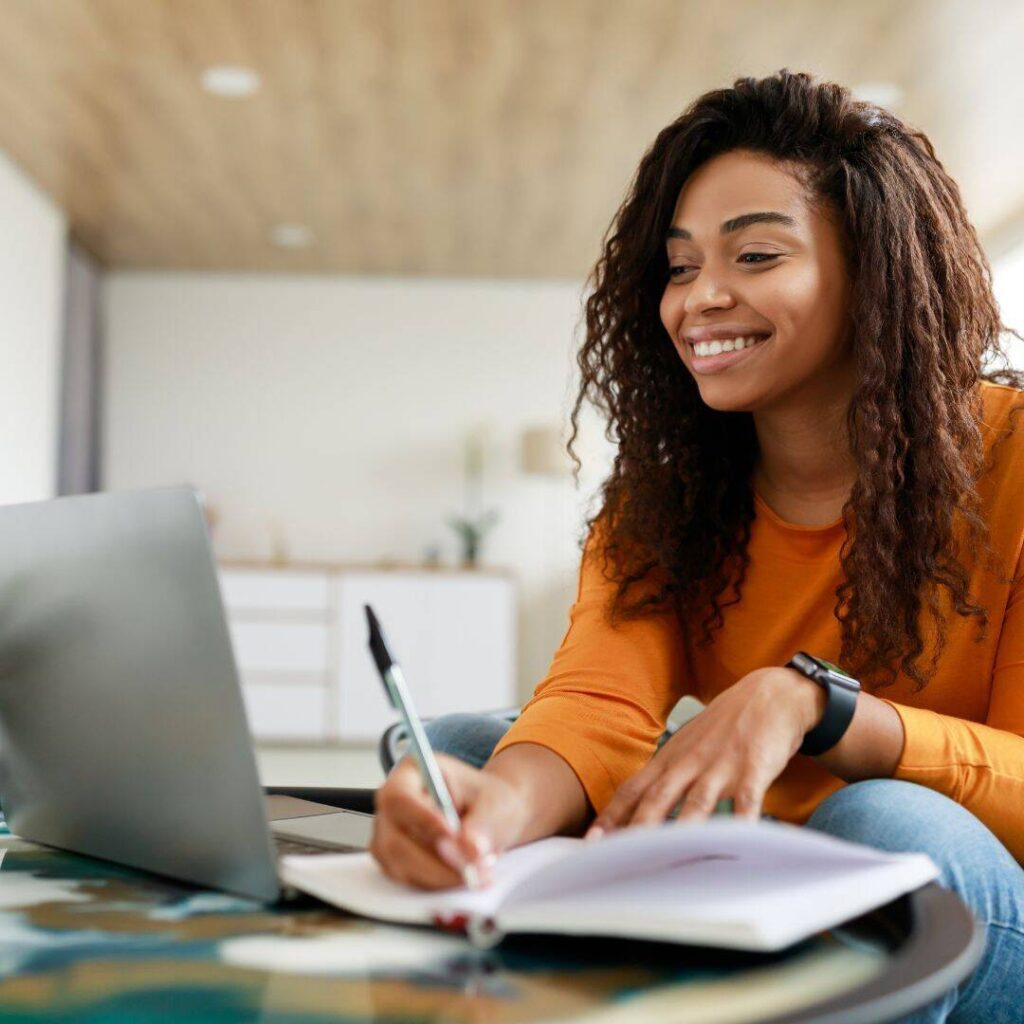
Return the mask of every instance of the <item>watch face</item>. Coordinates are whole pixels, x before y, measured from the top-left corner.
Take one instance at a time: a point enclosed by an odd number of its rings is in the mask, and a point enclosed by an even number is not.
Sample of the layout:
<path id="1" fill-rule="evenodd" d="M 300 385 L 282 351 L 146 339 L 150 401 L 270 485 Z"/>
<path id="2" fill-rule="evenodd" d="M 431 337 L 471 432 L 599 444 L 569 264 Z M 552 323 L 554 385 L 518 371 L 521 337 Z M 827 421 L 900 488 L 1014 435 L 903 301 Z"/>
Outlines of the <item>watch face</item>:
<path id="1" fill-rule="evenodd" d="M 824 685 L 827 680 L 847 689 L 860 689 L 860 684 L 858 680 L 844 671 L 833 663 L 804 651 L 797 651 L 789 663 L 795 668 L 810 678 L 815 680 Z"/>
<path id="2" fill-rule="evenodd" d="M 850 679 L 854 678 L 833 663 L 821 658 L 815 659 L 822 665 L 828 668 L 832 672 L 845 678 Z"/>

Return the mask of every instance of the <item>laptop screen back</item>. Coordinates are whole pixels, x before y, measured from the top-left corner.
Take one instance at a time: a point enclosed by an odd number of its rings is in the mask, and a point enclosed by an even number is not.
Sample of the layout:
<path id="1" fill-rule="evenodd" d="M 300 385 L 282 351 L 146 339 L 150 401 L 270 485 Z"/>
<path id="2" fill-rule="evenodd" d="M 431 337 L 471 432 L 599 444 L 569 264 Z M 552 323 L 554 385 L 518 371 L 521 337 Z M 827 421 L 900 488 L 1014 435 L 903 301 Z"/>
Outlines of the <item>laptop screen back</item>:
<path id="1" fill-rule="evenodd" d="M 216 576 L 197 494 L 185 488 L 76 497 L 0 508 L 0 802 L 12 831 L 27 839 L 107 859 L 200 884 L 271 900 L 279 893 L 261 793 Z"/>

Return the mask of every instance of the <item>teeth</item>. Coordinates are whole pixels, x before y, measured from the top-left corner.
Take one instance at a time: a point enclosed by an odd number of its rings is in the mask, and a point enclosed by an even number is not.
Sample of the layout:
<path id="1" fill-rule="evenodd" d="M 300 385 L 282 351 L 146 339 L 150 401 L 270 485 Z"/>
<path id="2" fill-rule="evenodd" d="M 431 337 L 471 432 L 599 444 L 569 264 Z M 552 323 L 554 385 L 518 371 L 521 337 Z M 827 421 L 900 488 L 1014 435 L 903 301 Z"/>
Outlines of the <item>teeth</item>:
<path id="1" fill-rule="evenodd" d="M 733 339 L 717 340 L 706 342 L 699 342 L 694 345 L 694 351 L 697 356 L 713 356 L 726 352 L 737 351 L 750 347 L 764 339 L 758 336 L 741 337 Z"/>

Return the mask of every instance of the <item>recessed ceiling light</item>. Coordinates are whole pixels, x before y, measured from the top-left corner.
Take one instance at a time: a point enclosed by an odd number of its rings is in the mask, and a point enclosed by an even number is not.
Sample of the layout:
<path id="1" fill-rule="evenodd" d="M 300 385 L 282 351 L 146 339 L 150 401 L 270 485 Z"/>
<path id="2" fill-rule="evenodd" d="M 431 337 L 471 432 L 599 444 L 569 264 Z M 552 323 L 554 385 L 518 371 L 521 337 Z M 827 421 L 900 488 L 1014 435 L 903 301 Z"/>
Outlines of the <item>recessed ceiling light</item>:
<path id="1" fill-rule="evenodd" d="M 250 68 L 231 65 L 219 65 L 207 68 L 202 73 L 200 80 L 203 88 L 214 95 L 231 98 L 242 98 L 250 96 L 258 90 L 261 84 L 260 76 Z"/>
<path id="2" fill-rule="evenodd" d="M 867 81 L 854 86 L 852 90 L 857 98 L 874 104 L 885 109 L 890 110 L 898 106 L 904 97 L 904 89 L 895 83 L 886 81 Z"/>
<path id="3" fill-rule="evenodd" d="M 271 242 L 280 247 L 295 249 L 309 247 L 313 242 L 313 233 L 306 225 L 295 223 L 282 223 L 275 226 L 270 233 Z"/>

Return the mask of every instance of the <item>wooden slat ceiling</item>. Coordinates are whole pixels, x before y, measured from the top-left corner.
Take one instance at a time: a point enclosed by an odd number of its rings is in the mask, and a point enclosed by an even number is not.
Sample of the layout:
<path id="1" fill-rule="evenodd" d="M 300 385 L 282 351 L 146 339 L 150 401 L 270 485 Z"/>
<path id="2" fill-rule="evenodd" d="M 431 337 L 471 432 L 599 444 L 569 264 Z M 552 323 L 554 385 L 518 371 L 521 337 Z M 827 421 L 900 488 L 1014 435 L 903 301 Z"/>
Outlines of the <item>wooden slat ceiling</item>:
<path id="1" fill-rule="evenodd" d="M 657 132 L 697 94 L 746 74 L 763 75 L 786 65 L 845 82 L 893 81 L 906 91 L 895 111 L 929 133 L 991 249 L 1004 245 L 1024 217 L 1022 78 L 1014 72 L 1024 38 L 1024 5 L 1013 0 L 860 0 L 855 5 L 805 0 L 393 0 L 0 0 L 0 146 L 67 211 L 75 237 L 104 264 L 116 267 L 580 278 L 598 255 L 600 238 L 642 153 Z M 214 64 L 242 64 L 260 73 L 264 87 L 252 98 L 234 101 L 208 95 L 198 85 L 201 71 Z M 286 251 L 271 245 L 269 232 L 279 222 L 307 223 L 316 237 L 309 249 Z"/>

